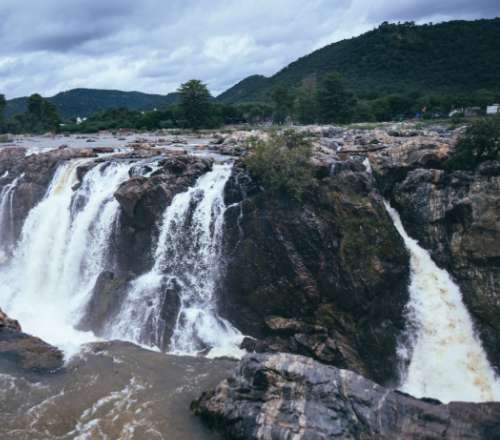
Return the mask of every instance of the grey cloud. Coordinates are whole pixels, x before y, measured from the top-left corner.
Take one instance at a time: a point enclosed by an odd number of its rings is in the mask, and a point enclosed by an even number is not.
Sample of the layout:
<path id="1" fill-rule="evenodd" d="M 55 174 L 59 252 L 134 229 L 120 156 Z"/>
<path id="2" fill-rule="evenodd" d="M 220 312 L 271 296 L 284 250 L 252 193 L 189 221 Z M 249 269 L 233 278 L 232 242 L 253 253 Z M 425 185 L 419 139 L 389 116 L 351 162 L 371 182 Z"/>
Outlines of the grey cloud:
<path id="1" fill-rule="evenodd" d="M 437 17 L 454 18 L 500 15 L 495 0 L 433 0 L 368 1 L 363 0 L 83 0 L 0 0 L 0 92 L 12 97 L 38 92 L 48 95 L 75 87 L 116 88 L 166 94 L 176 89 L 181 82 L 196 77 L 206 81 L 213 92 L 218 93 L 247 76 L 256 73 L 270 75 L 297 58 L 323 45 L 369 30 L 385 20 L 433 20 Z"/>
<path id="2" fill-rule="evenodd" d="M 370 14 L 370 19 L 378 21 L 384 20 L 393 21 L 399 20 L 404 21 L 428 21 L 434 17 L 463 19 L 461 18 L 490 18 L 500 15 L 500 4 L 498 0 L 425 0 L 418 1 L 411 0 L 401 0 L 392 3 L 390 7 L 380 8 Z"/>

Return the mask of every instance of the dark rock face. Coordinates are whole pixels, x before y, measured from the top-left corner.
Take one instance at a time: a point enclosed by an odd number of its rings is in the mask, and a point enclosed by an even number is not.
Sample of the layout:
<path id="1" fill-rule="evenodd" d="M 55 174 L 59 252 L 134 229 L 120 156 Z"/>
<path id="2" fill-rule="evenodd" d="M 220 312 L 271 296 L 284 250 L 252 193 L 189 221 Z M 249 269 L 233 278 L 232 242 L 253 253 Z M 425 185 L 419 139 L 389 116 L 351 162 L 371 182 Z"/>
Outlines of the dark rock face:
<path id="1" fill-rule="evenodd" d="M 292 439 L 330 439 L 334 438 L 366 440 L 371 439 L 494 439 L 500 437 L 500 403 L 451 403 L 444 406 L 437 401 L 416 399 L 402 393 L 384 388 L 352 372 L 323 365 L 308 358 L 287 354 L 253 355 L 245 357 L 230 377 L 222 382 L 212 391 L 205 393 L 191 406 L 195 413 L 211 426 L 221 431 L 230 438 L 239 439 L 285 440 Z"/>
<path id="2" fill-rule="evenodd" d="M 436 263 L 450 272 L 460 287 L 466 304 L 473 317 L 481 338 L 492 362 L 500 369 L 500 167 L 500 163 L 495 161 L 482 163 L 475 172 L 451 171 L 442 169 L 442 161 L 446 156 L 441 155 L 441 162 L 423 163 L 414 163 L 402 173 L 400 169 L 394 170 L 398 161 L 390 161 L 384 156 L 374 157 L 372 161 L 378 179 L 394 207 L 398 209 L 409 235 L 418 240 L 423 247 L 429 250 Z M 439 156 L 436 150 L 433 155 Z"/>
<path id="3" fill-rule="evenodd" d="M 96 335 L 101 335 L 105 324 L 116 312 L 126 292 L 130 278 L 126 276 L 116 276 L 113 272 L 105 271 L 98 276 L 83 318 L 78 325 L 78 328 L 85 331 L 93 331 Z"/>
<path id="4" fill-rule="evenodd" d="M 122 270 L 140 273 L 149 269 L 153 265 L 151 253 L 159 222 L 164 211 L 176 194 L 185 191 L 194 184 L 197 178 L 211 169 L 212 160 L 185 155 L 173 155 L 161 160 L 158 168 L 148 177 L 134 175 L 117 189 L 115 196 L 122 209 L 122 213 L 118 230 L 115 235 L 116 254 L 118 258 L 117 266 Z"/>
<path id="5" fill-rule="evenodd" d="M 13 364 L 17 367 L 27 371 L 31 371 L 43 373 L 52 371 L 62 367 L 63 361 L 63 355 L 60 350 L 48 344 L 39 338 L 23 333 L 18 322 L 10 318 L 0 309 L 0 360 Z"/>
<path id="6" fill-rule="evenodd" d="M 403 244 L 373 187 L 373 182 L 359 161 L 339 162 L 334 174 L 320 179 L 303 203 L 260 191 L 251 181 L 243 168 L 237 166 L 226 188 L 226 204 L 231 205 L 226 214 L 224 244 L 226 264 L 220 304 L 222 312 L 244 333 L 260 340 L 245 340 L 246 347 L 261 351 L 285 351 L 312 356 L 320 361 L 351 369 L 378 381 L 385 382 L 395 379 L 396 363 L 396 340 L 404 326 L 402 310 L 407 300 L 408 257 Z"/>

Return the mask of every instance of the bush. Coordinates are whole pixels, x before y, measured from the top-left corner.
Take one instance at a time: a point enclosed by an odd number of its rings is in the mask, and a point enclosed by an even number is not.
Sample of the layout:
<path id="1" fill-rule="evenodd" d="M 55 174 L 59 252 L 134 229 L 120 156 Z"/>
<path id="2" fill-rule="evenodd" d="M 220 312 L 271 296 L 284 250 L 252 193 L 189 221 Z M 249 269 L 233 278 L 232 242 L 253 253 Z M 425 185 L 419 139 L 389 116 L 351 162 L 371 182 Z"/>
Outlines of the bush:
<path id="1" fill-rule="evenodd" d="M 301 199 L 306 188 L 311 183 L 312 175 L 312 166 L 310 161 L 312 153 L 312 145 L 304 136 L 291 130 L 287 130 L 281 134 L 273 133 L 268 140 L 252 139 L 248 141 L 249 154 L 245 160 L 247 166 L 252 176 L 261 181 L 267 189 L 274 192 L 285 193 L 297 199 Z"/>
<path id="2" fill-rule="evenodd" d="M 447 166 L 452 169 L 463 169 L 468 170 L 476 168 L 482 162 L 488 160 L 500 160 L 500 118 L 483 118 L 476 121 L 468 127 L 465 133 L 458 141 L 455 152 L 447 162 Z"/>

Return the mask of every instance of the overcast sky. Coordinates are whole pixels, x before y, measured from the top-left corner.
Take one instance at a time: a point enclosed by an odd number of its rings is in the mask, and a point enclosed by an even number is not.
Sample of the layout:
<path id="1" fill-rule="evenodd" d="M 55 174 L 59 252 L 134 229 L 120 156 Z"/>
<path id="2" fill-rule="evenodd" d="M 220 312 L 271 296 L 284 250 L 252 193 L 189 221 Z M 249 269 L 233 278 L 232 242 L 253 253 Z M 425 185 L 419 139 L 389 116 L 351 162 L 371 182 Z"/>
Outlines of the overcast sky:
<path id="1" fill-rule="evenodd" d="M 271 75 L 295 59 L 329 43 L 360 34 L 373 28 L 383 21 L 413 20 L 419 23 L 458 19 L 488 18 L 500 16 L 500 0 L 0 0 L 0 92 L 11 98 L 38 92 L 46 96 L 77 87 L 135 90 L 163 94 L 175 91 L 181 82 L 193 78 L 203 79 L 215 96 L 245 77 L 255 73 Z"/>

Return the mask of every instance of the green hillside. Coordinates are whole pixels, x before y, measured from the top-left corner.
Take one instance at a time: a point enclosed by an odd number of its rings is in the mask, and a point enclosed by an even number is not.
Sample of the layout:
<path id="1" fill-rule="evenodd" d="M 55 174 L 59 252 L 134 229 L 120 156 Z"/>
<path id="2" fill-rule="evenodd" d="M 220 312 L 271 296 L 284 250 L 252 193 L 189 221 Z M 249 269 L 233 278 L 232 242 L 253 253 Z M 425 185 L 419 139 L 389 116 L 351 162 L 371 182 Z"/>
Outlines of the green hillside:
<path id="1" fill-rule="evenodd" d="M 126 92 L 114 90 L 80 89 L 75 89 L 60 93 L 47 99 L 56 105 L 59 115 L 64 119 L 78 117 L 86 117 L 91 115 L 98 111 L 114 108 L 126 108 L 132 110 L 151 110 L 155 108 L 163 108 L 177 102 L 177 93 L 172 93 L 165 96 L 138 92 Z M 7 117 L 26 111 L 27 97 L 13 99 L 8 101 L 5 113 Z"/>
<path id="2" fill-rule="evenodd" d="M 416 25 L 412 23 L 394 24 L 384 23 L 376 29 L 354 38 L 331 44 L 297 60 L 271 77 L 251 76 L 221 94 L 217 99 L 226 103 L 267 101 L 271 90 L 278 87 L 296 87 L 306 78 L 320 79 L 332 70 L 340 72 L 358 94 L 423 92 L 450 93 L 468 93 L 481 89 L 500 90 L 500 18 L 488 20 L 466 21 L 454 21 L 437 24 Z"/>

